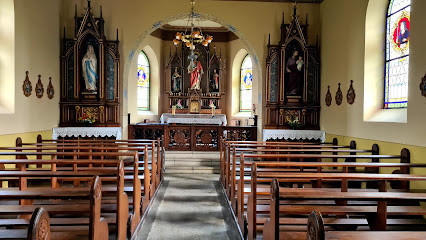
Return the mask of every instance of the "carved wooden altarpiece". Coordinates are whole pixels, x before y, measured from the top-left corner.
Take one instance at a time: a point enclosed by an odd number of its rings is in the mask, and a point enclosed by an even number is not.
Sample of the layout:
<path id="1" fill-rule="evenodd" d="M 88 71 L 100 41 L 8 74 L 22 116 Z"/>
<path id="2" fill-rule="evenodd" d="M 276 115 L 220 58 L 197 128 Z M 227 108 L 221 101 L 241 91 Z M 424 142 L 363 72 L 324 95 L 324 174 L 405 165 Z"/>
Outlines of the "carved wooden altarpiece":
<path id="1" fill-rule="evenodd" d="M 201 63 L 204 73 L 202 77 L 199 90 L 193 90 L 190 88 L 191 84 L 190 80 L 191 76 L 188 72 L 190 49 L 183 45 L 179 49 L 177 46 L 173 55 L 171 49 L 166 65 L 164 69 L 165 73 L 165 92 L 168 96 L 169 100 L 169 112 L 173 111 L 171 106 L 175 105 L 180 101 L 184 109 L 176 109 L 176 113 L 211 113 L 210 103 L 212 102 L 215 106 L 215 113 L 219 114 L 222 113 L 221 102 L 225 95 L 225 86 L 224 82 L 226 77 L 225 61 L 222 57 L 222 53 L 216 53 L 216 49 L 211 50 L 210 47 L 205 47 L 201 45 L 196 45 L 194 52 L 197 56 L 197 60 Z M 180 77 L 176 78 L 177 73 Z M 177 84 L 174 83 L 178 79 Z M 214 84 L 216 79 L 217 84 Z"/>
<path id="2" fill-rule="evenodd" d="M 117 40 L 107 40 L 104 34 L 104 28 L 105 22 L 102 16 L 102 7 L 100 13 L 100 17 L 94 17 L 93 12 L 89 1 L 83 17 L 77 17 L 77 5 L 75 12 L 75 36 L 71 39 L 65 38 L 65 28 L 61 49 L 61 79 L 60 126 L 80 126 L 84 125 L 81 119 L 87 115 L 93 116 L 96 120 L 91 126 L 120 126 L 119 77 L 120 58 L 118 49 L 119 45 L 117 29 Z M 88 89 L 83 74 L 83 58 L 87 55 L 89 51 L 94 53 L 96 60 L 94 70 L 96 78 L 94 89 Z"/>
<path id="3" fill-rule="evenodd" d="M 320 107 L 320 76 L 319 51 L 317 46 L 309 46 L 307 38 L 308 36 L 308 22 L 306 16 L 306 24 L 301 24 L 297 15 L 297 10 L 295 5 L 292 20 L 289 24 L 285 24 L 283 15 L 283 22 L 281 26 L 281 39 L 279 45 L 271 45 L 270 39 L 268 45 L 268 54 L 266 62 L 266 82 L 267 86 L 266 90 L 265 123 L 265 128 L 290 128 L 288 122 L 294 120 L 295 115 L 301 124 L 300 129 L 319 129 Z"/>

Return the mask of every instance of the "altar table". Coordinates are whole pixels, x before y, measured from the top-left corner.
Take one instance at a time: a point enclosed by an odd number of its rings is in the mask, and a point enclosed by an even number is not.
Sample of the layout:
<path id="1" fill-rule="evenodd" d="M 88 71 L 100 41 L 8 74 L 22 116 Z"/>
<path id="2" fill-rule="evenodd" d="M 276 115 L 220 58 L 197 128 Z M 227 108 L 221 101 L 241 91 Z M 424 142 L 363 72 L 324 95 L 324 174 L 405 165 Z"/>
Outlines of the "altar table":
<path id="1" fill-rule="evenodd" d="M 64 138 L 65 137 L 115 137 L 116 140 L 121 140 L 121 135 L 122 130 L 121 127 L 63 127 L 61 128 L 53 128 L 52 139 L 56 140 L 60 137 Z"/>
<path id="2" fill-rule="evenodd" d="M 324 143 L 326 139 L 325 135 L 325 131 L 313 130 L 296 130 L 276 129 L 264 129 L 263 132 L 263 141 L 271 140 L 274 139 L 295 140 L 319 140 L 323 143 Z"/>
<path id="3" fill-rule="evenodd" d="M 168 123 L 169 124 L 173 123 L 186 124 L 208 124 L 221 125 L 226 126 L 227 124 L 226 114 L 216 114 L 213 116 L 210 114 L 175 114 L 175 116 L 174 116 L 170 113 L 165 113 L 161 116 L 160 120 L 162 124 Z"/>

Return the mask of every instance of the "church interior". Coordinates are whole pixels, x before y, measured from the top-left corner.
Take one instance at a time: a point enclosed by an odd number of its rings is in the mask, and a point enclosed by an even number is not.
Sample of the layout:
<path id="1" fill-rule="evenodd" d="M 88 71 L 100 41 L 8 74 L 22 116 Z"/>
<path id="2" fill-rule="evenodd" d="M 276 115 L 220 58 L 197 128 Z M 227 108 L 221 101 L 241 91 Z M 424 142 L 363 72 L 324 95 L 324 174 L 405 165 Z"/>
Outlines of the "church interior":
<path id="1" fill-rule="evenodd" d="M 0 239 L 311 239 L 426 239 L 426 123 L 426 63 L 425 31 L 422 27 L 426 20 L 426 0 L 125 0 L 0 0 Z"/>

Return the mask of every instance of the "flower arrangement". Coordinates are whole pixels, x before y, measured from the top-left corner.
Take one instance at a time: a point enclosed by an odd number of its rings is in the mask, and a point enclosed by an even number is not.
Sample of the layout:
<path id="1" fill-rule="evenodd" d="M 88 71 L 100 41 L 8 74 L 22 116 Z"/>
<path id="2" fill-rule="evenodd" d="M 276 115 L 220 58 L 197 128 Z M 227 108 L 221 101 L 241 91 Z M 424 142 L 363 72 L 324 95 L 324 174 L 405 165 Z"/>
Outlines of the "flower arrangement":
<path id="1" fill-rule="evenodd" d="M 302 125 L 300 122 L 298 117 L 294 115 L 287 116 L 287 119 L 286 119 L 289 126 L 294 130 L 298 128 Z"/>
<path id="2" fill-rule="evenodd" d="M 176 108 L 183 109 L 184 108 L 182 104 L 181 100 L 178 100 L 177 104 L 176 105 L 175 104 Z"/>
<path id="3" fill-rule="evenodd" d="M 85 112 L 84 111 L 82 117 L 81 117 L 77 120 L 79 120 L 79 122 L 86 124 L 90 124 L 88 125 L 95 123 L 97 119 L 96 116 L 96 114 L 89 111 Z"/>

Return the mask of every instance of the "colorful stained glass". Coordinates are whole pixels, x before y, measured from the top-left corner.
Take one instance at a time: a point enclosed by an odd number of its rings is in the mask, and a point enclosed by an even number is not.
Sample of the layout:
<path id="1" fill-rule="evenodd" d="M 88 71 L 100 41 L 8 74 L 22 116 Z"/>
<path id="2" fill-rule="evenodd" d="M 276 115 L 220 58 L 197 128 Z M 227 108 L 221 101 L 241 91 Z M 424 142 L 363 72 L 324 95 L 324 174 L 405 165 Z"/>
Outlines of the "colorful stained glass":
<path id="1" fill-rule="evenodd" d="M 253 80 L 252 63 L 251 59 L 249 55 L 247 55 L 244 59 L 241 66 L 241 70 L 240 91 L 240 112 L 251 112 L 252 108 L 252 84 Z"/>
<path id="2" fill-rule="evenodd" d="M 411 0 L 391 0 L 388 9 L 386 31 L 386 50 L 385 79 L 384 108 L 390 109 L 393 108 L 407 108 L 408 87 L 409 57 L 410 18 L 410 8 Z"/>
<path id="3" fill-rule="evenodd" d="M 149 61 L 146 55 L 142 50 L 138 57 L 138 70 L 137 75 L 138 79 L 137 94 L 137 107 L 139 111 L 148 111 L 149 109 L 149 94 L 150 72 Z"/>

